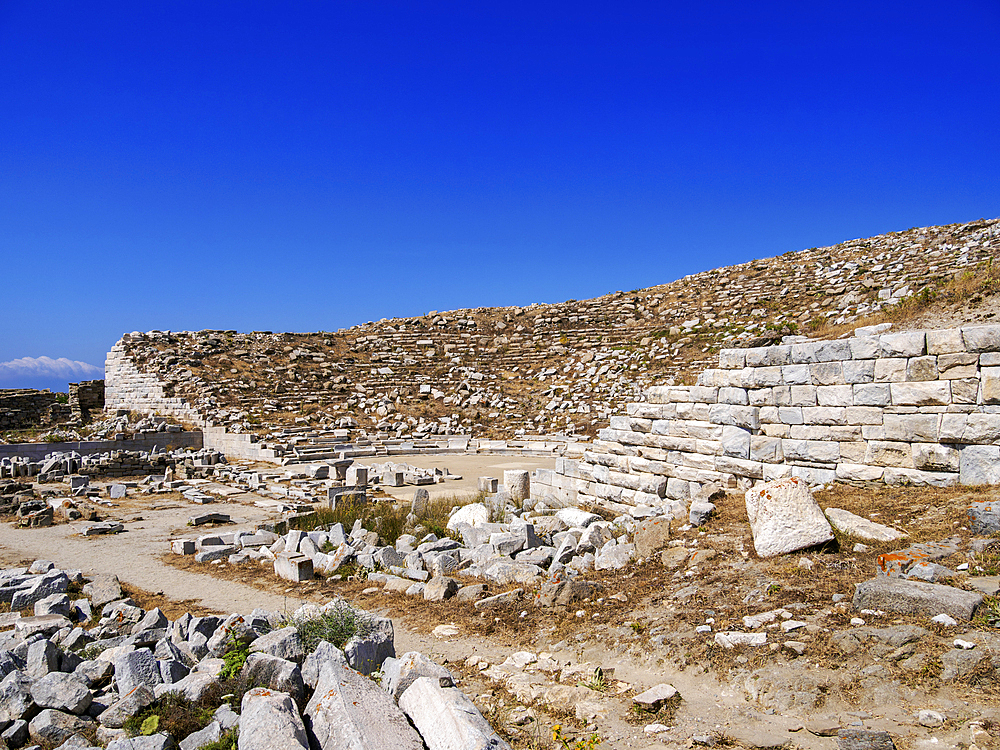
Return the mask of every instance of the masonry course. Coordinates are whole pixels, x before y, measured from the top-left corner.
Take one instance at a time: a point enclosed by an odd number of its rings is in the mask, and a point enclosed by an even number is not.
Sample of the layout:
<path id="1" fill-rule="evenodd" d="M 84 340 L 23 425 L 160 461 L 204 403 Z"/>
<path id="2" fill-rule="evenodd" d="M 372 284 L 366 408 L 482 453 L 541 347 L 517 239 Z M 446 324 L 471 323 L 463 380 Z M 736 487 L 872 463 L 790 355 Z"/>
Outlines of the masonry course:
<path id="1" fill-rule="evenodd" d="M 541 497 L 571 504 L 586 502 L 613 507 L 692 499 L 705 484 L 746 489 L 756 482 L 796 477 L 813 484 L 855 480 L 933 486 L 992 484 L 1000 483 L 1000 395 L 994 383 L 1000 374 L 993 364 L 1000 355 L 1000 325 L 895 333 L 877 327 L 857 330 L 854 336 L 836 341 L 813 341 L 788 336 L 782 345 L 720 351 L 718 368 L 703 371 L 695 386 L 654 386 L 611 421 L 581 460 L 559 459 L 553 472 L 540 471 L 532 486 Z M 943 362 L 963 361 L 962 377 L 953 378 Z"/>

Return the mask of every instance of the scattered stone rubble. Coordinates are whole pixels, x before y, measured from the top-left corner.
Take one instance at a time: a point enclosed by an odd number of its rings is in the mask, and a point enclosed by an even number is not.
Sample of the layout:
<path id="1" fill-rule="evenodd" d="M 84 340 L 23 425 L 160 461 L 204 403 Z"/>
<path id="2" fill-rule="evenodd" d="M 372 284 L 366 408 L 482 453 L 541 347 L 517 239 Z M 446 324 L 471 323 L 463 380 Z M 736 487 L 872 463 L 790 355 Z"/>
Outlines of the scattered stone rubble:
<path id="1" fill-rule="evenodd" d="M 257 609 L 246 615 L 192 617 L 189 613 L 171 622 L 159 609 L 145 611 L 124 594 L 115 576 L 99 576 L 87 583 L 80 571 L 61 571 L 48 561 L 37 560 L 30 567 L 0 570 L 0 599 L 11 603 L 12 612 L 0 618 L 0 715 L 0 735 L 6 747 L 19 748 L 30 744 L 77 749 L 104 746 L 113 750 L 178 748 L 196 750 L 228 733 L 237 733 L 239 748 L 432 748 L 508 747 L 459 688 L 450 672 L 416 651 L 395 657 L 392 621 L 353 609 L 343 601 L 304 605 L 285 621 L 275 613 Z M 207 696 L 220 679 L 226 663 L 222 656 L 239 645 L 250 651 L 241 672 L 250 685 L 239 704 L 229 705 L 224 695 L 207 726 L 183 738 L 128 728 L 130 719 L 173 692 L 195 702 Z M 335 615 L 351 617 L 362 625 L 342 650 L 325 641 L 307 650 L 295 623 Z M 17 610 L 32 608 L 34 614 L 22 616 Z M 381 687 L 367 675 L 381 675 Z M 75 600 L 68 592 L 83 591 Z"/>
<path id="2" fill-rule="evenodd" d="M 0 458 L 0 478 L 34 477 L 41 483 L 62 481 L 71 475 L 80 475 L 88 477 L 120 477 L 157 474 L 165 474 L 167 470 L 180 472 L 183 468 L 202 469 L 226 462 L 225 456 L 218 451 L 210 450 L 193 451 L 189 450 L 161 451 L 155 448 L 145 452 L 121 450 L 83 455 L 75 451 L 55 451 L 48 454 L 40 461 L 33 461 L 21 456 L 5 457 Z"/>
<path id="3" fill-rule="evenodd" d="M 518 585 L 530 590 L 543 584 L 556 588 L 567 579 L 594 570 L 622 569 L 639 554 L 649 554 L 669 536 L 670 521 L 653 508 L 636 509 L 634 514 L 607 521 L 594 514 L 570 507 L 547 514 L 545 506 L 528 499 L 519 510 L 505 490 L 483 501 L 454 508 L 447 527 L 462 543 L 451 537 L 401 535 L 392 545 L 380 545 L 377 531 L 364 529 L 359 521 L 348 531 L 338 523 L 324 529 L 307 532 L 292 530 L 280 537 L 264 526 L 252 532 L 218 533 L 171 540 L 171 549 L 178 554 L 194 554 L 198 562 L 225 560 L 232 564 L 256 562 L 273 568 L 277 576 L 296 582 L 312 580 L 316 572 L 330 578 L 349 562 L 366 572 L 367 578 L 390 590 L 438 601 L 454 596 L 477 601 L 484 608 L 491 606 L 488 588 L 478 583 L 461 588 L 452 574 L 475 577 L 500 587 Z M 501 594 L 507 600 L 524 592 Z M 500 516 L 505 522 L 490 522 Z M 421 490 L 415 492 L 418 503 Z"/>

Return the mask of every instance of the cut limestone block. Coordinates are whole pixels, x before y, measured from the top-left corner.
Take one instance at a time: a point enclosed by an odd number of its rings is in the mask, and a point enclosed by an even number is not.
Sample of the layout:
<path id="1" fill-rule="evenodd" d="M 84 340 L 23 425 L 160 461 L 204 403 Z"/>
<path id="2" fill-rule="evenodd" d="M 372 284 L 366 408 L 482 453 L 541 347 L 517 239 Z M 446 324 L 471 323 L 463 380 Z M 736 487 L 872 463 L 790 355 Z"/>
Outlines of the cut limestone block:
<path id="1" fill-rule="evenodd" d="M 295 582 L 311 581 L 314 577 L 313 562 L 309 557 L 297 553 L 281 552 L 276 557 L 274 564 L 274 572 L 278 577 Z"/>
<path id="2" fill-rule="evenodd" d="M 797 477 L 793 477 L 763 484 L 748 490 L 744 496 L 756 552 L 762 557 L 771 557 L 827 542 L 834 538 L 832 528 L 804 482 Z"/>

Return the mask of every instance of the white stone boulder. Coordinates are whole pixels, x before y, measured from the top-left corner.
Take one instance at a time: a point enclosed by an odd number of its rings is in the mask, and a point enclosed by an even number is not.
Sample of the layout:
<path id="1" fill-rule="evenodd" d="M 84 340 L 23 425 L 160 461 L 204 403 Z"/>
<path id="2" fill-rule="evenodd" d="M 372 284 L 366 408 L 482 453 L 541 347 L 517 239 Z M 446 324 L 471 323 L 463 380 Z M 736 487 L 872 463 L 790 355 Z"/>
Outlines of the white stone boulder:
<path id="1" fill-rule="evenodd" d="M 761 557 L 768 558 L 827 542 L 834 538 L 832 528 L 811 493 L 806 483 L 798 478 L 792 477 L 762 484 L 748 490 L 745 495 L 746 507 L 756 551 Z"/>
<path id="2" fill-rule="evenodd" d="M 399 706 L 421 734 L 428 750 L 446 750 L 471 749 L 510 750 L 510 746 L 495 732 L 469 698 L 460 689 L 441 687 L 439 679 L 432 677 L 419 677 L 400 695 Z"/>
<path id="3" fill-rule="evenodd" d="M 894 541 L 907 537 L 905 533 L 891 527 L 880 524 L 856 515 L 846 510 L 838 508 L 827 508 L 825 512 L 827 518 L 835 529 L 845 535 L 854 538 L 882 542 Z"/>
<path id="4" fill-rule="evenodd" d="M 310 745 L 302 719 L 292 699 L 288 694 L 263 688 L 254 688 L 245 694 L 242 701 L 238 746 L 238 750 L 309 750 Z"/>
<path id="5" fill-rule="evenodd" d="M 423 742 L 392 698 L 372 681 L 345 666 L 337 660 L 331 659 L 321 664 L 317 688 L 305 711 L 316 746 L 321 750 L 379 750 L 390 748 L 397 750 L 424 750 Z"/>
<path id="6" fill-rule="evenodd" d="M 473 503 L 461 507 L 451 516 L 447 524 L 447 528 L 452 531 L 457 529 L 458 525 L 464 523 L 476 528 L 489 522 L 489 511 L 485 504 L 479 503 Z"/>

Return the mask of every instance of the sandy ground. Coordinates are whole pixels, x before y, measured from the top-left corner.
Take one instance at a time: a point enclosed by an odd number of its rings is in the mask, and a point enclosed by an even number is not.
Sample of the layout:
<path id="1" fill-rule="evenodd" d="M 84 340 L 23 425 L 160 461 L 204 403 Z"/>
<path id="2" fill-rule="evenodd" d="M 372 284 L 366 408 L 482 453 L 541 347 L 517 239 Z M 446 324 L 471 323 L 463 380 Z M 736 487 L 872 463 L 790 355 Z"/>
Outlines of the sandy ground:
<path id="1" fill-rule="evenodd" d="M 464 455 L 404 455 L 391 457 L 388 461 L 400 464 L 406 464 L 426 469 L 445 468 L 452 474 L 462 476 L 457 480 L 449 479 L 442 483 L 424 486 L 432 498 L 451 495 L 467 496 L 476 494 L 478 490 L 478 479 L 483 476 L 496 477 L 502 484 L 504 470 L 517 469 L 532 471 L 536 469 L 554 469 L 555 460 L 551 458 L 535 458 L 518 456 Z M 382 486 L 384 491 L 396 499 L 408 501 L 412 499 L 415 487 L 409 486 L 395 488 Z M 385 462 L 365 459 L 356 462 L 363 465 Z"/>

